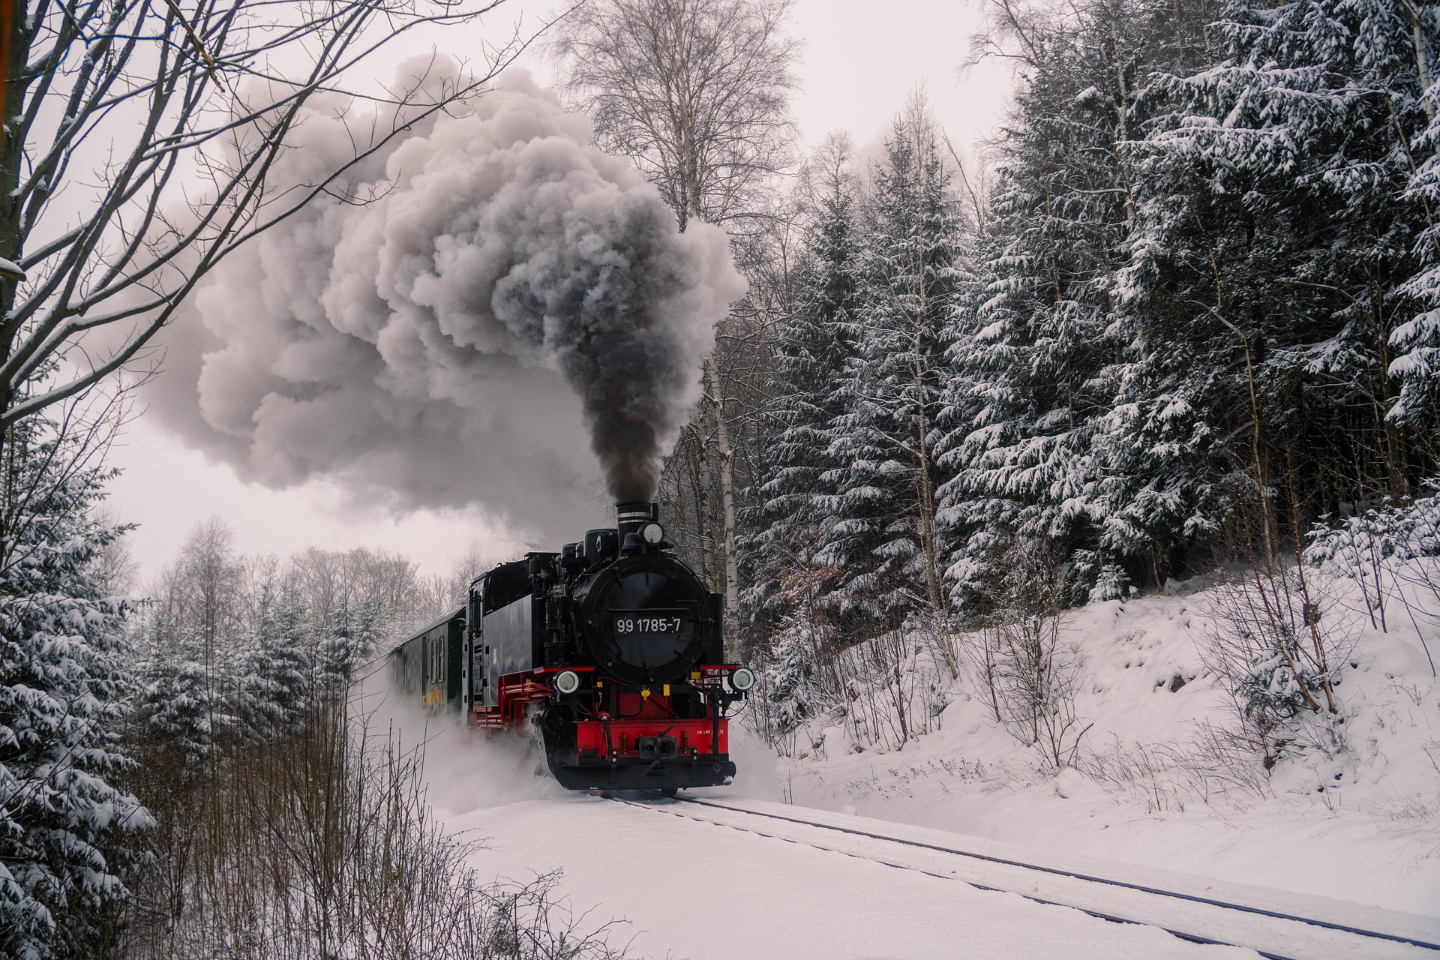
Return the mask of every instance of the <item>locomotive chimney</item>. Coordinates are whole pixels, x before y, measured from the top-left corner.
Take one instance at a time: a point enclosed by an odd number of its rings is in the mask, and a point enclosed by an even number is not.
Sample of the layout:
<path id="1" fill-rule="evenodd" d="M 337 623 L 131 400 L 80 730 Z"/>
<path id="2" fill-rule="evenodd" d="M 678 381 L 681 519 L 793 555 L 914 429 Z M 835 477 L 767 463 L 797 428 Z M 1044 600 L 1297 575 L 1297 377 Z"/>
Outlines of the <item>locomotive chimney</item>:
<path id="1" fill-rule="evenodd" d="M 617 528 L 622 549 L 628 534 L 634 533 L 638 538 L 643 527 L 647 524 L 658 519 L 658 503 L 643 502 L 625 502 L 617 504 Z"/>

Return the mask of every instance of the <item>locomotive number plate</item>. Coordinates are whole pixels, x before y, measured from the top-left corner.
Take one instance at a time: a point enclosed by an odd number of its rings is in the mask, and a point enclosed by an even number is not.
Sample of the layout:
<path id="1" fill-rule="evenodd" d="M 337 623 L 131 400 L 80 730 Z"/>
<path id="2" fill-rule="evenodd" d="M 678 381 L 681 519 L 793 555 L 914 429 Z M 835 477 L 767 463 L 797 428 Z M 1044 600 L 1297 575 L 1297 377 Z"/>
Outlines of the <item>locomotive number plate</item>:
<path id="1" fill-rule="evenodd" d="M 682 630 L 684 621 L 682 617 L 671 615 L 655 615 L 647 616 L 626 614 L 614 616 L 614 632 L 621 635 L 642 633 L 651 634 L 679 634 Z"/>

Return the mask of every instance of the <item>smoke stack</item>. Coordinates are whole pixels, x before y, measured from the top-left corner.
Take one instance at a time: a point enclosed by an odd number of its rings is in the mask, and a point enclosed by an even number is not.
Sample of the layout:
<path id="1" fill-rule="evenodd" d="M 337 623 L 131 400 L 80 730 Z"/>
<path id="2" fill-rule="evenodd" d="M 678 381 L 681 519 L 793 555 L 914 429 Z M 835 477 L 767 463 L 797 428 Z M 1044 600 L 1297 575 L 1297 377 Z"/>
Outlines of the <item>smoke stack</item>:
<path id="1" fill-rule="evenodd" d="M 618 503 L 616 507 L 617 513 L 617 527 L 621 544 L 625 545 L 627 534 L 633 533 L 639 536 L 641 530 L 647 523 L 658 520 L 658 503 L 642 501 Z"/>

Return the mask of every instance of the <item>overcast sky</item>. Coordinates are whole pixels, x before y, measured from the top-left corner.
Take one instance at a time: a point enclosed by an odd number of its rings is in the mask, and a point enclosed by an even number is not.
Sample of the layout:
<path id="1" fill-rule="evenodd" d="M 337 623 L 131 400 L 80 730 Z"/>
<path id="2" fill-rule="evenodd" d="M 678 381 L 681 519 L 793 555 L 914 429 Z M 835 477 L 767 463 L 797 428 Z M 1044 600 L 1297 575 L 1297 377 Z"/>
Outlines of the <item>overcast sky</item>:
<path id="1" fill-rule="evenodd" d="M 282 492 L 240 482 L 229 468 L 214 464 L 157 428 L 142 410 L 134 417 L 112 453 L 112 463 L 124 471 L 111 487 L 110 505 L 119 519 L 140 524 L 130 536 L 131 551 L 146 576 L 170 561 L 192 527 L 214 513 L 230 521 L 242 552 L 287 555 L 311 545 L 334 549 L 368 546 L 398 550 L 416 559 L 425 573 L 445 573 L 474 544 L 498 561 L 523 546 L 486 520 L 482 504 L 464 512 L 395 514 L 384 503 L 357 503 L 324 477 Z M 847 130 L 863 154 L 870 153 L 914 89 L 924 86 L 936 119 L 962 150 L 992 133 L 1003 110 L 1010 80 L 1001 64 L 985 64 L 961 77 L 958 68 L 981 21 L 980 3 L 937 0 L 797 0 L 792 31 L 806 44 L 796 69 L 802 85 L 792 105 L 803 139 L 813 145 L 834 130 Z M 490 20 L 490 30 L 508 29 L 518 13 L 528 22 L 551 3 L 503 5 Z M 544 64 L 529 56 L 521 62 L 542 80 L 549 74 Z M 377 73 L 389 72 L 385 64 L 376 64 Z"/>

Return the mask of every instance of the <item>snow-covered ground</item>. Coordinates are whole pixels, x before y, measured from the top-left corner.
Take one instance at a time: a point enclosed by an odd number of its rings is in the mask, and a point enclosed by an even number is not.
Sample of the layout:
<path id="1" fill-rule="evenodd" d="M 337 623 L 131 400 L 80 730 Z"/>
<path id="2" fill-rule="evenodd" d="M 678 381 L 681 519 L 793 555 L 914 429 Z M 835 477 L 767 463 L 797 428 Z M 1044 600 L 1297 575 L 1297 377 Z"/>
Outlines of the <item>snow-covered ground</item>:
<path id="1" fill-rule="evenodd" d="M 1085 656 L 1085 681 L 1077 706 L 1087 725 L 1088 776 L 1073 769 L 1048 775 L 1034 753 L 996 725 L 963 679 L 950 688 L 938 728 L 895 749 L 859 748 L 839 725 L 804 732 L 791 757 L 778 757 L 752 736 L 736 738 L 740 777 L 728 795 L 787 802 L 998 840 L 1029 847 L 1343 899 L 1440 917 L 1440 695 L 1415 624 L 1398 607 L 1389 611 L 1387 631 L 1351 610 L 1355 645 L 1341 684 L 1346 748 L 1328 757 L 1316 750 L 1281 761 L 1254 792 L 1206 793 L 1195 723 L 1224 721 L 1232 707 L 1202 663 L 1198 644 L 1206 626 L 1207 594 L 1183 589 L 1170 594 L 1093 605 L 1068 615 L 1065 630 Z M 427 750 L 431 804 L 450 829 L 487 840 L 473 863 L 482 873 L 519 879 L 562 868 L 561 891 L 597 922 L 622 917 L 636 953 L 680 957 L 1128 957 L 1251 955 L 1238 950 L 1188 944 L 1156 929 L 1108 923 L 1073 911 L 851 857 L 565 792 L 536 773 L 536 758 L 521 742 L 485 740 L 441 723 Z"/>
<path id="2" fill-rule="evenodd" d="M 1355 644 L 1337 691 L 1343 704 L 1345 749 L 1329 758 L 1319 752 L 1281 761 L 1267 777 L 1254 758 L 1248 774 L 1265 790 L 1216 796 L 1193 769 L 1207 765 L 1196 723 L 1229 721 L 1234 709 L 1200 659 L 1199 643 L 1207 626 L 1208 593 L 1183 590 L 1174 593 L 1095 604 L 1067 615 L 1064 629 L 1086 659 L 1077 711 L 1090 728 L 1084 740 L 1093 777 L 1069 768 L 1057 777 L 1043 773 L 1037 756 L 998 726 L 963 680 L 952 688 L 937 730 L 893 750 L 857 747 L 839 726 L 808 732 L 797 741 L 794 758 L 776 758 L 750 742 L 736 792 L 1022 844 L 1362 902 L 1418 914 L 1440 915 L 1440 693 L 1413 620 L 1393 601 L 1387 610 L 1387 631 L 1376 628 L 1359 608 L 1332 614 L 1346 619 Z M 1440 642 L 1420 617 L 1432 653 L 1440 657 Z"/>
<path id="3" fill-rule="evenodd" d="M 985 891 L 966 884 L 718 826 L 666 816 L 641 808 L 582 795 L 483 808 L 450 820 L 451 828 L 473 830 L 489 838 L 490 848 L 476 855 L 476 866 L 519 880 L 536 871 L 564 868 L 563 889 L 577 905 L 596 904 L 592 918 L 626 917 L 631 923 L 616 939 L 630 935 L 635 953 L 701 960 L 828 958 L 951 958 L 963 956 L 1044 960 L 1059 958 L 1256 957 L 1251 951 L 1188 944 L 1156 928 L 1103 921 L 1068 908 L 1037 904 L 1014 894 Z"/>
<path id="4" fill-rule="evenodd" d="M 455 836 L 484 841 L 471 860 L 482 876 L 523 881 L 556 870 L 564 871 L 559 889 L 591 930 L 613 920 L 611 944 L 629 944 L 632 955 L 693 960 L 759 958 L 951 958 L 959 955 L 1038 960 L 1057 958 L 1256 957 L 1251 951 L 1186 943 L 1156 928 L 1107 922 L 1068 908 L 1042 905 L 1013 894 L 986 891 L 955 881 L 716 826 L 661 815 L 643 808 L 565 791 L 537 772 L 535 754 L 522 742 L 500 736 L 491 741 L 442 721 L 428 720 L 390 704 L 378 713 L 402 723 L 406 739 L 426 738 L 428 797 L 435 813 Z"/>

